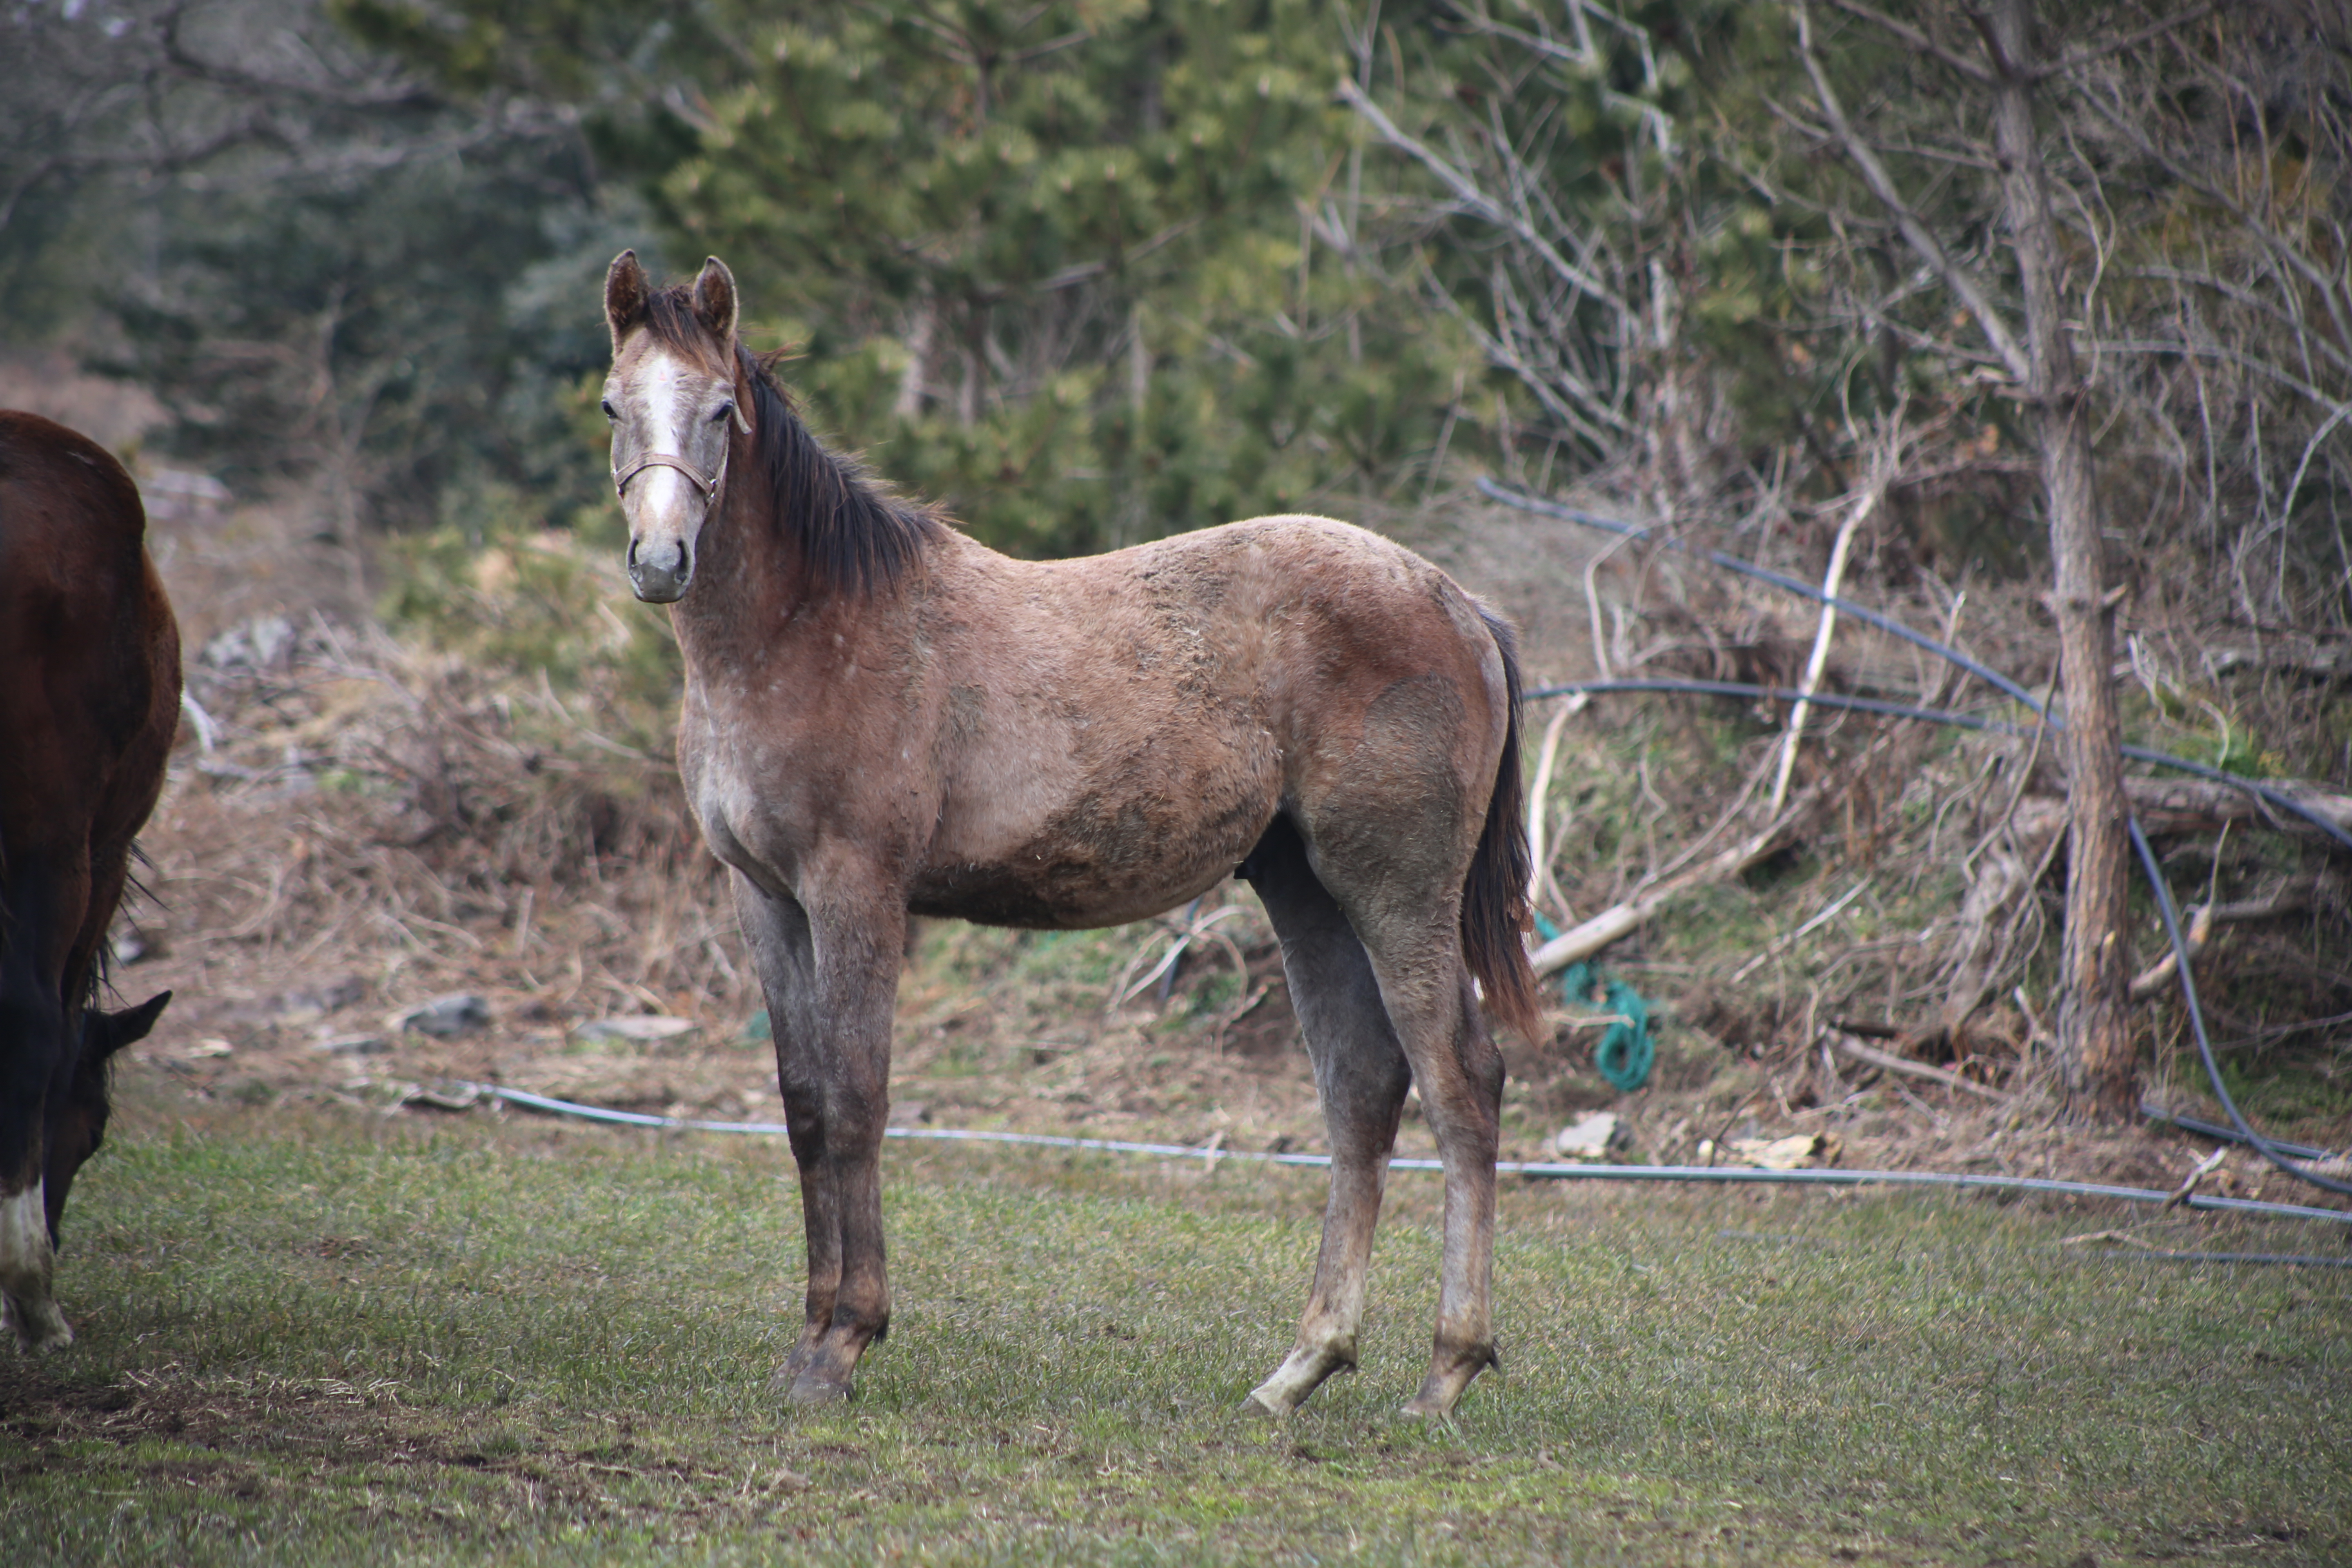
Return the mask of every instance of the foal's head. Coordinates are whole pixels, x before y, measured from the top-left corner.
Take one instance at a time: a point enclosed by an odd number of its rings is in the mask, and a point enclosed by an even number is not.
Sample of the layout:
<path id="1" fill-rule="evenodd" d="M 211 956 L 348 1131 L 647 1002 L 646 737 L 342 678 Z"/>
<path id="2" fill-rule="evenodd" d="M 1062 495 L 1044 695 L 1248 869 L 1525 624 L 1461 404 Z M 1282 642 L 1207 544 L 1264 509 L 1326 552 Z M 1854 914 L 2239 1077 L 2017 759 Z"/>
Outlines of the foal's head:
<path id="1" fill-rule="evenodd" d="M 626 564 L 635 595 L 649 603 L 671 603 L 682 597 L 694 577 L 698 538 L 724 482 L 733 431 L 751 429 L 740 401 L 751 390 L 740 385 L 736 346 L 737 295 L 731 273 L 716 257 L 708 259 L 682 309 L 676 290 L 657 294 L 632 250 L 614 260 L 606 279 L 605 306 L 614 342 L 614 363 L 604 390 L 603 409 L 613 426 L 612 469 L 631 533 Z"/>

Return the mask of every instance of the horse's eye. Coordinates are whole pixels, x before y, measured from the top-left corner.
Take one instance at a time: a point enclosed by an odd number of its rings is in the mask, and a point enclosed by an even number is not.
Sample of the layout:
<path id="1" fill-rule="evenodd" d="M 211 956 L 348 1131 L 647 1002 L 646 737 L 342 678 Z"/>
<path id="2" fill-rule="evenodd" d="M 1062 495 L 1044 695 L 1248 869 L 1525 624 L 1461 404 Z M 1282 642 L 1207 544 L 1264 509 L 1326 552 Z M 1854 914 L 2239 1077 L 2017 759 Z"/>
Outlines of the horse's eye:
<path id="1" fill-rule="evenodd" d="M 601 402 L 602 412 L 608 420 L 617 420 L 617 412 L 608 398 Z"/>
<path id="2" fill-rule="evenodd" d="M 709 418 L 712 424 L 723 424 L 735 413 L 735 404 L 730 400 L 721 404 Z"/>

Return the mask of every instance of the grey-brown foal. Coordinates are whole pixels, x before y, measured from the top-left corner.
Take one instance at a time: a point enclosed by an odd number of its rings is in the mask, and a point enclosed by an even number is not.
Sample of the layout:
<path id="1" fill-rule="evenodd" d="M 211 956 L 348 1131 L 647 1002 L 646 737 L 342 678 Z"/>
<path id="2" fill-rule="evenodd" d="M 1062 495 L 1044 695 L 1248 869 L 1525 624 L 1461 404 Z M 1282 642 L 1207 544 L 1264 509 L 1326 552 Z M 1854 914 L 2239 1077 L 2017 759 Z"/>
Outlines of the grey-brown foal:
<path id="1" fill-rule="evenodd" d="M 859 1356 L 889 1322 L 878 1175 L 895 990 L 908 912 L 1034 928 L 1103 927 L 1181 905 L 1241 868 L 1274 919 L 1328 1120 L 1334 1160 L 1321 1250 L 1295 1349 L 1250 1398 L 1286 1414 L 1355 1358 L 1373 1228 L 1407 1087 L 1417 1083 L 1446 1167 L 1443 1283 L 1433 1360 L 1410 1412 L 1444 1413 L 1494 1355 L 1489 1299 L 1501 1060 L 1481 1020 L 1474 980 L 1503 1019 L 1526 1028 L 1536 1004 L 1520 934 L 1528 866 L 1521 830 L 1516 672 L 1508 627 L 1423 560 L 1366 531 L 1317 517 L 1264 517 L 1086 560 L 1038 563 L 1004 558 L 877 487 L 811 437 L 762 364 L 737 343 L 735 283 L 715 258 L 689 287 L 657 290 L 627 252 L 606 279 L 614 362 L 604 396 L 635 593 L 672 609 L 687 670 L 678 759 L 688 799 L 731 884 L 767 996 L 804 1211 L 808 1259 L 805 1329 L 778 1379 L 795 1401 L 846 1398 Z"/>

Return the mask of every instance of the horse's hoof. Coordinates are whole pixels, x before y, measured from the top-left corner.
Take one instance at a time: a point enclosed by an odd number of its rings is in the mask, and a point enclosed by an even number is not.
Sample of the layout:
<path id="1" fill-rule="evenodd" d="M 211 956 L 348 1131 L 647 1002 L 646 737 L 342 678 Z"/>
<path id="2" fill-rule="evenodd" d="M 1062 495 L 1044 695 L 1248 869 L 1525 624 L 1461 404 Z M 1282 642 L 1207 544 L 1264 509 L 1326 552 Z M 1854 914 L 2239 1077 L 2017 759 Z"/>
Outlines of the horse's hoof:
<path id="1" fill-rule="evenodd" d="M 6 1337 L 13 1338 L 22 1352 L 30 1353 L 63 1352 L 72 1344 L 75 1338 L 69 1323 L 52 1300 L 44 1300 L 29 1308 L 12 1297 L 0 1297 L 0 1323 L 5 1323 Z"/>
<path id="2" fill-rule="evenodd" d="M 1266 1386 L 1261 1386 L 1244 1398 L 1238 1409 L 1238 1415 L 1283 1421 L 1296 1413 L 1297 1405 L 1283 1400 L 1279 1394 L 1270 1394 Z"/>
<path id="3" fill-rule="evenodd" d="M 1433 1372 L 1426 1377 L 1416 1395 L 1401 1408 L 1400 1415 L 1410 1419 L 1445 1419 L 1449 1416 L 1476 1373 L 1475 1370 L 1467 1373 L 1443 1374 Z"/>
<path id="4" fill-rule="evenodd" d="M 846 1381 L 837 1382 L 804 1371 L 791 1380 L 784 1392 L 785 1402 L 797 1406 L 817 1406 L 847 1403 L 851 1396 L 851 1386 Z"/>

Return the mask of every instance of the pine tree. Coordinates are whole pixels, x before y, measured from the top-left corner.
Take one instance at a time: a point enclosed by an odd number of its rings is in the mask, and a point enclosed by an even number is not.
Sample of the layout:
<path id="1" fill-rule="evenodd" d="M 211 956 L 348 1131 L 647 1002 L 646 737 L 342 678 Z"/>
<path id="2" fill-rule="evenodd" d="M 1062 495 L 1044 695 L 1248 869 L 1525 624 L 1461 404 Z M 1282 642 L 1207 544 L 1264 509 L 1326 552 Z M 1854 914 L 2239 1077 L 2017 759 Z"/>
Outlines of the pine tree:
<path id="1" fill-rule="evenodd" d="M 716 102 L 703 149 L 662 184 L 667 211 L 687 238 L 730 260 L 765 337 L 799 345 L 794 376 L 824 420 L 903 484 L 946 500 L 982 536 L 1013 550 L 1053 553 L 1124 542 L 1268 510 L 1317 505 L 1349 483 L 1379 482 L 1433 443 L 1464 343 L 1442 323 L 1386 309 L 1373 276 L 1317 249 L 1318 204 L 1347 156 L 1352 127 L 1328 98 L 1343 59 L 1323 8 L 1294 0 L 1136 0 L 1108 5 L 967 3 L 825 9 L 749 36 L 760 68 Z"/>

